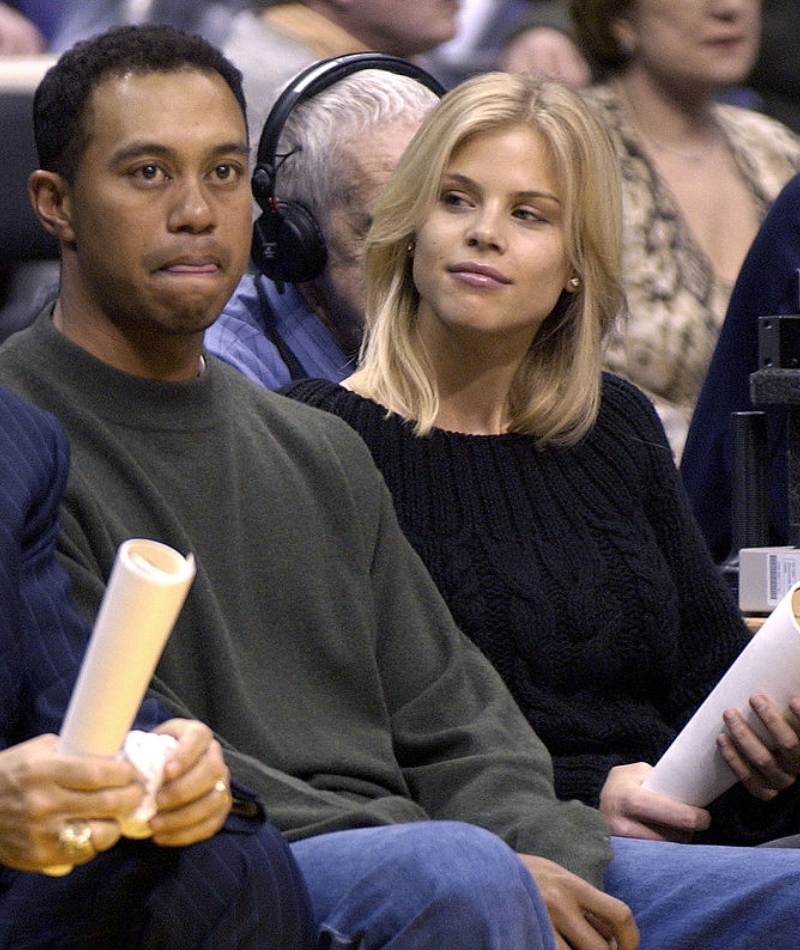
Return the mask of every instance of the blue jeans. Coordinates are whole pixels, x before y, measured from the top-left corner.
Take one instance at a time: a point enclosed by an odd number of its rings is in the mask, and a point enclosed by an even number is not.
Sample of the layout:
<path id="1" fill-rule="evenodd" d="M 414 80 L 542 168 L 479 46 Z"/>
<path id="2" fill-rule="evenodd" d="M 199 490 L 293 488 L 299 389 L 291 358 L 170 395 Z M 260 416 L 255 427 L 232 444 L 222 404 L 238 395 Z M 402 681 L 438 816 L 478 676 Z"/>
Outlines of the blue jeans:
<path id="1" fill-rule="evenodd" d="M 614 837 L 614 858 L 606 872 L 605 889 L 631 906 L 640 931 L 643 950 L 797 950 L 800 930 L 800 853 L 797 849 L 687 845 Z"/>
<path id="2" fill-rule="evenodd" d="M 547 912 L 529 871 L 510 848 L 497 837 L 472 825 L 445 821 L 426 821 L 329 833 L 292 843 L 291 849 L 306 880 L 319 932 L 321 950 L 526 950 L 555 950 L 554 936 Z"/>

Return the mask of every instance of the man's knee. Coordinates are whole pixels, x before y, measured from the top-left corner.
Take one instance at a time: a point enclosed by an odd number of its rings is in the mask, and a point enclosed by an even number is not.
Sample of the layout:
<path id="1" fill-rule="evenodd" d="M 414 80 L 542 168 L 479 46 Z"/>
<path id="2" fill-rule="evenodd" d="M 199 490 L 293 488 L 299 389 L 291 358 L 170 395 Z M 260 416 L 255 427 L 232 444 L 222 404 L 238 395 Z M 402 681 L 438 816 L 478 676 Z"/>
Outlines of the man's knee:
<path id="1" fill-rule="evenodd" d="M 332 936 L 331 946 L 412 950 L 432 946 L 447 948 L 468 945 L 486 950 L 511 946 L 525 949 L 552 945 L 552 928 L 532 877 L 517 855 L 495 835 L 474 826 L 457 822 L 429 821 L 334 833 L 292 844 L 308 883 L 320 930 Z"/>
<path id="2" fill-rule="evenodd" d="M 480 894 L 482 902 L 488 893 L 507 895 L 511 892 L 527 891 L 530 875 L 518 857 L 509 846 L 494 834 L 476 826 L 454 821 L 435 821 L 406 826 L 407 837 L 399 837 L 394 846 L 394 860 L 406 862 L 408 873 L 414 876 L 421 890 L 436 894 L 439 900 L 445 899 L 465 905 L 467 912 L 474 904 L 474 894 Z"/>

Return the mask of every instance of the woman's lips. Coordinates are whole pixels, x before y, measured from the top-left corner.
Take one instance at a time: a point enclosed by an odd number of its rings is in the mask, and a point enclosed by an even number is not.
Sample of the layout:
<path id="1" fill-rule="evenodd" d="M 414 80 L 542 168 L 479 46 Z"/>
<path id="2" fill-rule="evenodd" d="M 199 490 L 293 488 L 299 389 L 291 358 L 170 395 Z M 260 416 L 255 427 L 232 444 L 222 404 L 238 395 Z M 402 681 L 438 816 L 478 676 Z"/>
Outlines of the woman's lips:
<path id="1" fill-rule="evenodd" d="M 489 266 L 470 262 L 460 262 L 447 268 L 455 279 L 476 287 L 489 287 L 509 285 L 512 281 L 501 272 Z"/>

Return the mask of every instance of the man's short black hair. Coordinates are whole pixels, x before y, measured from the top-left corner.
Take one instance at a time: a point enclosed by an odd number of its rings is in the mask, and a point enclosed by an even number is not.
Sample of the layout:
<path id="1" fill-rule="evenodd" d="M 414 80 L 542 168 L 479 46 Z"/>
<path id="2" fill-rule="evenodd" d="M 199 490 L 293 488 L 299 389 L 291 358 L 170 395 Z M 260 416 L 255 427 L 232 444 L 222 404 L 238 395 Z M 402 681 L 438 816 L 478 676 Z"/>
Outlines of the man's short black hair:
<path id="1" fill-rule="evenodd" d="M 90 99 L 96 87 L 111 76 L 192 70 L 218 73 L 225 81 L 239 103 L 246 121 L 246 109 L 241 72 L 214 46 L 198 35 L 186 33 L 165 25 L 139 25 L 118 27 L 78 43 L 64 53 L 46 73 L 36 91 L 33 106 L 34 133 L 40 168 L 60 174 L 69 182 L 73 182 L 90 134 Z"/>

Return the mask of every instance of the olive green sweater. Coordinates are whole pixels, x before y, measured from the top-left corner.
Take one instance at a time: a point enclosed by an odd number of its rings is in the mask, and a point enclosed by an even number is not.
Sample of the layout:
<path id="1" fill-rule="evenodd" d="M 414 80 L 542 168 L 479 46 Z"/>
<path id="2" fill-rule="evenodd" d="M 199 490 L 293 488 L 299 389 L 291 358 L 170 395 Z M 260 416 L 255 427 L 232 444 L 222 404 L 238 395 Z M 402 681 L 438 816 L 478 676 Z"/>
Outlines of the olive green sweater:
<path id="1" fill-rule="evenodd" d="M 209 354 L 205 373 L 189 383 L 159 383 L 126 375 L 100 362 L 56 331 L 46 311 L 32 327 L 13 336 L 0 350 L 0 380 L 57 416 L 69 434 L 73 458 L 59 546 L 80 606 L 91 615 L 96 611 L 119 544 L 128 537 L 151 537 L 197 557 L 198 573 L 156 673 L 154 691 L 174 713 L 206 720 L 226 745 L 234 778 L 258 792 L 270 819 L 292 839 L 344 828 L 434 818 L 464 820 L 495 831 L 518 851 L 546 856 L 599 885 L 611 853 L 604 822 L 593 808 L 555 799 L 550 758 L 489 663 L 457 629 L 432 580 L 399 529 L 387 491 L 361 439 L 341 420 L 257 387 Z"/>

